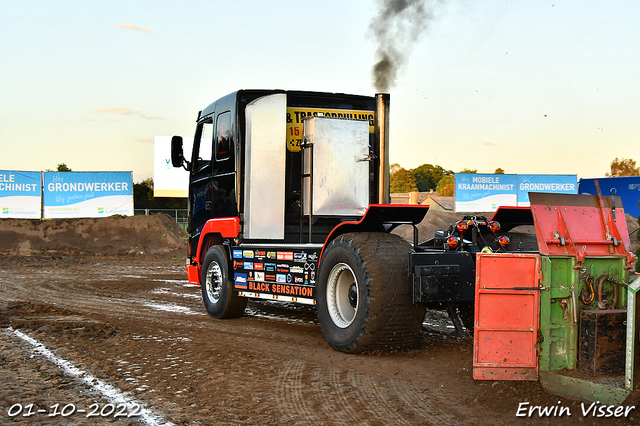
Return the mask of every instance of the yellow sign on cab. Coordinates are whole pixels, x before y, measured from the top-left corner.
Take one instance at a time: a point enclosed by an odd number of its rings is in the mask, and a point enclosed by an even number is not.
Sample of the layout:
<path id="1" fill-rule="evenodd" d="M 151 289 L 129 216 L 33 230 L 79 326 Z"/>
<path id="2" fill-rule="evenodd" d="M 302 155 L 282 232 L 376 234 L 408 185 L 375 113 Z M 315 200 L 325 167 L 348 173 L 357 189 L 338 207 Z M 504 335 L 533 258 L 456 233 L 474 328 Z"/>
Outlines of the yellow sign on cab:
<path id="1" fill-rule="evenodd" d="M 314 116 L 321 116 L 334 118 L 338 118 L 367 121 L 369 122 L 369 132 L 374 133 L 374 111 L 354 110 L 332 109 L 295 107 L 293 108 L 287 108 L 287 149 L 291 152 L 300 152 L 303 138 L 303 121 L 305 117 Z"/>

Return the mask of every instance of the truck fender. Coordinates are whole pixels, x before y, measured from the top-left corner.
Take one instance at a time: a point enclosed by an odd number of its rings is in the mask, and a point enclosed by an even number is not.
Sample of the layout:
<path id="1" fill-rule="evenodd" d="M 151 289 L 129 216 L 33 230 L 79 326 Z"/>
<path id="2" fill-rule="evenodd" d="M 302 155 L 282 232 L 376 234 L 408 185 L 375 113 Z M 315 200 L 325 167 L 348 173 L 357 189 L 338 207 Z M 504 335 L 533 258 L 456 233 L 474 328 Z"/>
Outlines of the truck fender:
<path id="1" fill-rule="evenodd" d="M 188 271 L 189 283 L 200 285 L 200 274 L 203 260 L 209 248 L 214 245 L 221 245 L 224 239 L 238 238 L 239 232 L 239 224 L 240 222 L 238 217 L 231 217 L 227 218 L 217 218 L 208 220 L 205 224 L 201 232 L 195 257 L 196 265 L 191 264 L 187 266 Z"/>
<path id="2" fill-rule="evenodd" d="M 429 205 L 406 205 L 370 204 L 362 218 L 358 221 L 345 221 L 334 227 L 325 240 L 320 256 L 322 259 L 322 254 L 329 243 L 342 234 L 353 232 L 382 232 L 387 233 L 391 231 L 396 227 L 403 224 L 414 225 L 420 223 L 428 213 Z"/>

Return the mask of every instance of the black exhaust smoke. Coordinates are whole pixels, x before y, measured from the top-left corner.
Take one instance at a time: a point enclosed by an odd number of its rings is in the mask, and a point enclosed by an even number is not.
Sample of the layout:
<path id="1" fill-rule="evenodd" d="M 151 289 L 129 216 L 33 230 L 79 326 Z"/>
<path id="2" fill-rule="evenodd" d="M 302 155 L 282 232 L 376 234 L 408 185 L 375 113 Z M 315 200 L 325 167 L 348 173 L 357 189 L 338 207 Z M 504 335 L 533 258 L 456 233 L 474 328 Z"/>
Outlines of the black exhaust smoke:
<path id="1" fill-rule="evenodd" d="M 433 17 L 433 6 L 439 0 L 379 0 L 380 10 L 370 25 L 377 43 L 376 56 L 376 62 L 372 70 L 373 83 L 377 92 L 387 92 L 395 85 L 399 69 L 403 66 L 407 59 L 413 44 L 428 26 Z"/>

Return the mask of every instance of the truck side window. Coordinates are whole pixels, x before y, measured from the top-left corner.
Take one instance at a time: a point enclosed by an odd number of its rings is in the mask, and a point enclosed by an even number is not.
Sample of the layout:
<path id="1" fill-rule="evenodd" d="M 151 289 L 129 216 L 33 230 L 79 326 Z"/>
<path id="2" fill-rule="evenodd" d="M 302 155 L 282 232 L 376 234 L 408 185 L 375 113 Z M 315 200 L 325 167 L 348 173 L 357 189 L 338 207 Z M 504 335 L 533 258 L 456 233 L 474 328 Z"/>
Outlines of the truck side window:
<path id="1" fill-rule="evenodd" d="M 233 145 L 233 135 L 231 127 L 231 112 L 225 112 L 225 113 L 218 115 L 217 121 L 216 144 L 216 161 L 222 161 L 227 159 L 231 156 Z"/>
<path id="2" fill-rule="evenodd" d="M 212 120 L 202 123 L 202 125 L 197 143 L 198 143 L 197 148 L 198 150 L 195 156 L 196 160 L 195 166 L 195 170 L 200 170 L 210 165 L 212 160 L 213 138 L 213 123 Z"/>

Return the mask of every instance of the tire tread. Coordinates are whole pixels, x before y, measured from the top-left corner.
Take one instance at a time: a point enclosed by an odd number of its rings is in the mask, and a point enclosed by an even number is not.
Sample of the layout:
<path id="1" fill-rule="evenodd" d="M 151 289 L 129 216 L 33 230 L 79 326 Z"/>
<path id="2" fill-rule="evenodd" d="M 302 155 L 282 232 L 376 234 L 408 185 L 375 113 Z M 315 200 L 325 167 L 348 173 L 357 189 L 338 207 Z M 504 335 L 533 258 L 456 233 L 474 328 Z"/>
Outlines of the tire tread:
<path id="1" fill-rule="evenodd" d="M 412 250 L 411 244 L 395 234 L 367 232 L 365 233 L 350 233 L 342 235 L 332 242 L 330 246 L 337 245 L 352 251 L 364 269 L 367 292 L 366 317 L 359 337 L 346 345 L 329 342 L 335 349 L 345 352 L 354 353 L 379 350 L 402 349 L 414 345 L 419 335 L 425 315 L 425 305 L 413 304 L 409 303 L 409 254 Z"/>

